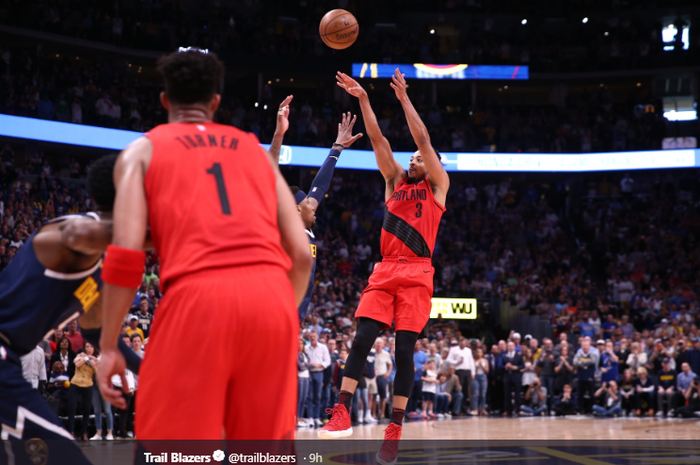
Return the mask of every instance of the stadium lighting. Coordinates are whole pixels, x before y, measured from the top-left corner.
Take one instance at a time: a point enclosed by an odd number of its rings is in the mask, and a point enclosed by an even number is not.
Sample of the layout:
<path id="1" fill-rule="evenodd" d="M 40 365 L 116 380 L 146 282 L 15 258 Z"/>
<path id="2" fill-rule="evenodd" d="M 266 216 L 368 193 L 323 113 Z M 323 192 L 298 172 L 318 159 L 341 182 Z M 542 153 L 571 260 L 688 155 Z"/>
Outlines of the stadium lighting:
<path id="1" fill-rule="evenodd" d="M 521 22 L 522 25 L 526 25 L 527 23 L 527 19 L 523 19 Z"/>
<path id="2" fill-rule="evenodd" d="M 606 37 L 609 36 L 609 32 L 606 31 L 604 34 Z"/>
<path id="3" fill-rule="evenodd" d="M 256 109 L 259 105 L 258 101 L 257 103 L 256 101 L 254 105 L 255 107 Z"/>
<path id="4" fill-rule="evenodd" d="M 587 24 L 588 22 L 588 17 L 584 17 L 582 21 L 583 24 Z"/>
<path id="5" fill-rule="evenodd" d="M 689 111 L 679 111 L 671 110 L 663 113 L 663 115 L 667 120 L 672 122 L 679 121 L 692 121 L 698 119 L 697 115 L 697 111 L 693 110 Z"/>
<path id="6" fill-rule="evenodd" d="M 263 109 L 266 110 L 267 110 L 268 106 L 269 105 L 264 105 Z"/>
<path id="7" fill-rule="evenodd" d="M 430 34 L 435 34 L 435 29 L 431 29 L 430 32 Z"/>

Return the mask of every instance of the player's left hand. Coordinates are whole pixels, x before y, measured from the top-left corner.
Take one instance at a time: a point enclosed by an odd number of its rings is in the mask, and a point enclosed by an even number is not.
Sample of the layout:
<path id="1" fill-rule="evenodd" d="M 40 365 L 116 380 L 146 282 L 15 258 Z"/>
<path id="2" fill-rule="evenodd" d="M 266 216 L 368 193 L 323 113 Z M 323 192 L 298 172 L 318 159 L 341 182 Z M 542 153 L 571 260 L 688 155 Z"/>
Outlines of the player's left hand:
<path id="1" fill-rule="evenodd" d="M 352 131 L 357 118 L 357 116 L 350 113 L 352 112 L 342 113 L 342 121 L 338 125 L 338 135 L 335 142 L 336 144 L 340 144 L 346 148 L 348 148 L 356 141 L 364 135 L 361 132 L 353 136 Z"/>
<path id="2" fill-rule="evenodd" d="M 102 351 L 100 363 L 97 369 L 97 380 L 99 389 L 102 397 L 116 407 L 122 409 L 126 409 L 127 405 L 126 401 L 123 397 L 122 392 L 113 386 L 111 380 L 113 375 L 118 375 L 121 377 L 122 389 L 125 393 L 129 393 L 129 389 L 125 374 L 126 364 L 124 357 L 117 349 Z"/>
<path id="3" fill-rule="evenodd" d="M 407 87 L 405 79 L 405 75 L 400 72 L 398 68 L 396 68 L 395 73 L 392 77 L 392 83 L 389 84 L 393 88 L 398 99 L 401 100 L 407 97 L 407 93 L 406 91 Z"/>
<path id="4" fill-rule="evenodd" d="M 289 127 L 289 118 L 290 110 L 289 105 L 293 99 L 293 95 L 291 95 L 286 97 L 284 101 L 280 105 L 277 113 L 276 130 L 277 133 L 282 134 L 286 133 Z"/>

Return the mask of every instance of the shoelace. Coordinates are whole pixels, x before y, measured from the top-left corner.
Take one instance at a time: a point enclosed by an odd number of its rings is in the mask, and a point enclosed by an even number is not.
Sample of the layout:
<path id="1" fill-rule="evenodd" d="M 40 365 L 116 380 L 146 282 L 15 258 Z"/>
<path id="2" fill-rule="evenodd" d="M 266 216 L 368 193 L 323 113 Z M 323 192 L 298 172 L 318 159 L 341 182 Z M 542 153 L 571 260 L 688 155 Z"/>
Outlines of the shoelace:
<path id="1" fill-rule="evenodd" d="M 382 446 L 380 450 L 386 458 L 393 459 L 398 456 L 398 448 L 400 436 L 399 428 L 386 428 L 385 431 L 385 438 Z"/>
<path id="2" fill-rule="evenodd" d="M 395 427 L 389 427 L 385 429 L 385 441 L 396 441 L 396 445 L 400 439 L 400 432 L 399 428 Z"/>
<path id="3" fill-rule="evenodd" d="M 336 427 L 341 425 L 341 419 L 342 414 L 339 408 L 328 408 L 324 410 L 327 415 L 331 415 L 331 419 L 327 425 L 327 427 Z"/>

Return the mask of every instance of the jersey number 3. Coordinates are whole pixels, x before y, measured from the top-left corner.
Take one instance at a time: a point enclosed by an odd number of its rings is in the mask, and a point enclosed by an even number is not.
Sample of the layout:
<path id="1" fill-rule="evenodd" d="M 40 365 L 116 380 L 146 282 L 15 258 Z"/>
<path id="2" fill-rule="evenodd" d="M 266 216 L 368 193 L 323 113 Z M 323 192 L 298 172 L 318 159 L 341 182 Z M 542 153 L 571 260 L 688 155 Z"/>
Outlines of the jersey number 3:
<path id="1" fill-rule="evenodd" d="M 214 176 L 216 181 L 218 193 L 221 205 L 223 215 L 231 215 L 230 205 L 227 193 L 226 186 L 221 167 L 220 163 L 214 163 L 212 167 L 205 172 Z"/>

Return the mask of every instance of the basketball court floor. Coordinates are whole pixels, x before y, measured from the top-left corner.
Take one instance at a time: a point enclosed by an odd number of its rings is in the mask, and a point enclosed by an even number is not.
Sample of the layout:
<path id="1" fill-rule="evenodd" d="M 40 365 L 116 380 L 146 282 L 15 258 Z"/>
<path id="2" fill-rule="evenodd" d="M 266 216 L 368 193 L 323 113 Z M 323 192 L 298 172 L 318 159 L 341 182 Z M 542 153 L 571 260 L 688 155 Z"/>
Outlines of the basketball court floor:
<path id="1" fill-rule="evenodd" d="M 700 420 L 641 418 L 600 419 L 581 416 L 571 416 L 566 418 L 546 417 L 509 419 L 503 418 L 473 418 L 438 421 L 411 421 L 404 425 L 397 464 L 420 464 L 445 465 L 494 463 L 500 465 L 527 464 L 642 465 L 700 464 Z M 380 446 L 386 424 L 355 426 L 352 438 L 331 441 L 317 439 L 316 430 L 297 430 L 296 443 L 297 463 L 350 464 L 376 464 L 375 455 Z M 84 443 L 82 447 L 87 457 L 96 465 L 117 465 L 133 463 L 135 445 L 134 440 Z M 269 445 L 261 441 L 258 445 L 263 453 Z M 218 442 L 210 441 L 212 450 L 218 449 Z M 227 454 L 236 448 L 228 445 Z M 247 448 L 252 442 L 241 441 Z M 226 458 L 223 463 L 232 463 Z"/>

